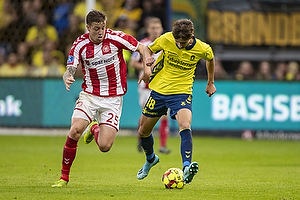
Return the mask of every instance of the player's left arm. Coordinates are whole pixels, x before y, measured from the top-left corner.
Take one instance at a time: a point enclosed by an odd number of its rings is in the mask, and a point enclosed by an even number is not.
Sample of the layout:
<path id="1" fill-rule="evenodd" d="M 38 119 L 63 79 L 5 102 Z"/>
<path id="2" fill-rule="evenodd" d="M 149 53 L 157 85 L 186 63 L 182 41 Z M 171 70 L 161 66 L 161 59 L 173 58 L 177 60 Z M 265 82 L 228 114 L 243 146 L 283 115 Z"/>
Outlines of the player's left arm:
<path id="1" fill-rule="evenodd" d="M 214 57 L 210 60 L 206 60 L 206 65 L 208 77 L 207 85 L 205 91 L 210 98 L 216 91 L 216 87 L 214 85 L 214 65 L 215 67 Z"/>

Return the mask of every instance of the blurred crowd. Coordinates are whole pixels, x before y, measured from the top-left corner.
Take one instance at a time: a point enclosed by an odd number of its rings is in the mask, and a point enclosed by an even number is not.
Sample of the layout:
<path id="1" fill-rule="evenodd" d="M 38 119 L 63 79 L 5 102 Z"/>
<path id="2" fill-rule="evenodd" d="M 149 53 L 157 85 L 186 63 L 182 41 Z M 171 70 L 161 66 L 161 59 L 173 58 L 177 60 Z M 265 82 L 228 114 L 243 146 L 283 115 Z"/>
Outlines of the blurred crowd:
<path id="1" fill-rule="evenodd" d="M 85 21 L 86 7 L 85 0 L 0 0 L 0 77 L 61 77 L 65 70 L 66 62 L 71 45 L 77 37 L 86 32 L 85 27 Z M 108 18 L 107 27 L 116 30 L 121 30 L 128 34 L 130 34 L 140 40 L 147 36 L 145 26 L 148 18 L 154 16 L 160 18 L 165 29 L 167 26 L 166 0 L 96 0 L 96 9 L 104 11 Z M 234 80 L 274 80 L 287 81 L 300 80 L 299 63 L 295 62 L 253 62 L 245 61 L 237 63 L 223 62 L 216 58 L 215 75 L 215 79 Z M 202 78 L 205 74 L 205 63 L 199 63 L 196 73 L 196 78 Z M 128 77 L 136 77 L 139 75 L 129 66 L 128 71 Z M 125 52 L 125 59 L 129 62 L 131 56 L 130 52 Z M 81 72 L 76 74 L 82 76 Z"/>
<path id="2" fill-rule="evenodd" d="M 226 80 L 249 81 L 300 81 L 300 72 L 299 63 L 295 61 L 280 61 L 276 62 L 264 61 L 221 61 L 216 55 L 215 60 L 215 80 Z M 200 62 L 197 68 L 195 77 L 199 79 L 203 79 L 208 76 L 206 73 L 205 62 Z"/>
<path id="3" fill-rule="evenodd" d="M 299 63 L 294 61 L 284 62 L 285 61 L 277 62 L 272 62 L 266 61 L 256 62 L 244 61 L 236 63 L 235 64 L 231 62 L 223 64 L 220 60 L 216 59 L 215 66 L 215 79 L 232 80 L 239 80 L 237 81 L 249 80 L 272 81 L 270 80 L 279 81 L 300 81 L 300 76 Z"/>
<path id="4" fill-rule="evenodd" d="M 71 45 L 77 37 L 86 32 L 85 27 L 86 4 L 85 0 L 0 0 L 0 77 L 61 77 L 65 70 L 66 62 Z M 144 25 L 149 17 L 154 16 L 160 18 L 164 26 L 166 26 L 166 4 L 165 0 L 96 0 L 95 5 L 95 9 L 104 11 L 108 17 L 107 28 L 111 28 L 115 30 L 121 30 L 136 37 L 139 40 L 145 37 Z M 127 54 L 127 58 L 130 59 L 130 54 Z"/>

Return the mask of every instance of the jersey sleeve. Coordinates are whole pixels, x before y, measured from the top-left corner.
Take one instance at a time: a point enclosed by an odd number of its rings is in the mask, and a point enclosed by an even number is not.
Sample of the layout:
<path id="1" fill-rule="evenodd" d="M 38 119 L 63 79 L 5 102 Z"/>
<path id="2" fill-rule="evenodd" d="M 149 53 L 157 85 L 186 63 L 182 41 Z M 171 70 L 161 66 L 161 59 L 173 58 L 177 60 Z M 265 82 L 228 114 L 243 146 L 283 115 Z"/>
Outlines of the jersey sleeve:
<path id="1" fill-rule="evenodd" d="M 153 53 L 157 53 L 161 51 L 163 49 L 162 46 L 164 38 L 164 35 L 162 35 L 153 42 L 148 45 L 148 47 Z"/>
<path id="2" fill-rule="evenodd" d="M 107 33 L 108 40 L 109 38 L 113 44 L 114 43 L 117 47 L 121 49 L 125 49 L 130 51 L 133 52 L 137 50 L 139 43 L 134 37 L 121 31 L 114 31 L 110 29 L 107 30 L 108 35 Z"/>
<path id="3" fill-rule="evenodd" d="M 203 48 L 204 49 L 203 58 L 206 60 L 212 60 L 214 56 L 211 46 L 206 43 L 202 42 Z"/>
<path id="4" fill-rule="evenodd" d="M 130 51 L 135 52 L 137 50 L 139 43 L 133 36 L 125 34 L 125 36 L 123 36 L 123 39 L 125 39 L 125 44 L 124 42 L 125 49 L 129 50 Z"/>
<path id="5" fill-rule="evenodd" d="M 71 48 L 69 53 L 67 62 L 67 66 L 72 66 L 77 68 L 77 67 L 79 64 L 80 58 L 81 60 L 80 53 L 80 49 L 77 47 L 79 47 L 78 42 L 80 40 L 78 37 L 77 40 L 75 40 Z"/>

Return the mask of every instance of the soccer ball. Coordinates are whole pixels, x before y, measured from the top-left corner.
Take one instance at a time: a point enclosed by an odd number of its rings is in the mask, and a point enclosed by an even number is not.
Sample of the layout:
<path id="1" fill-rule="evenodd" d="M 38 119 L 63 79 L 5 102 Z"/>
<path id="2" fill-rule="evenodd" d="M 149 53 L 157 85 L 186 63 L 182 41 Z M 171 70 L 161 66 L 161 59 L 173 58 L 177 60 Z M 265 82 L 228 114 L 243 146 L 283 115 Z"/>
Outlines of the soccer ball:
<path id="1" fill-rule="evenodd" d="M 181 169 L 177 168 L 170 168 L 163 174 L 162 181 L 165 186 L 165 188 L 170 189 L 176 188 L 181 189 L 184 187 L 183 175 L 183 171 Z"/>

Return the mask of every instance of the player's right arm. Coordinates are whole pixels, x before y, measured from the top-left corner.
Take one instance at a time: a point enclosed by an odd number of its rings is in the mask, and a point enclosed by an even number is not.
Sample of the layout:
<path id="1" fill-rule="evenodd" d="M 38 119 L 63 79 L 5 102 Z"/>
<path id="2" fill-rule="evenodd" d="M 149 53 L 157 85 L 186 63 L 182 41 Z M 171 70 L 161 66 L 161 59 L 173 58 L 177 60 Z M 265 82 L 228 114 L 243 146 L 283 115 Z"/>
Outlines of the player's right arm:
<path id="1" fill-rule="evenodd" d="M 76 72 L 76 68 L 73 66 L 67 66 L 67 68 L 63 76 L 63 80 L 65 84 L 67 90 L 70 91 L 70 87 L 73 82 L 75 81 L 74 76 Z"/>
<path id="2" fill-rule="evenodd" d="M 150 79 L 150 76 L 152 72 L 152 66 L 155 62 L 155 60 L 152 56 L 152 52 L 146 45 L 143 52 L 144 54 L 144 58 L 143 63 L 144 67 L 144 71 L 143 75 L 139 78 L 138 82 L 139 84 L 142 80 L 146 83 L 148 83 Z"/>
<path id="3" fill-rule="evenodd" d="M 144 64 L 146 66 L 150 66 L 150 67 L 154 64 L 155 60 L 152 56 L 152 51 L 146 46 L 144 50 L 144 57 L 145 55 Z"/>
<path id="4" fill-rule="evenodd" d="M 70 91 L 70 87 L 71 85 L 75 80 L 74 76 L 80 63 L 80 48 L 77 48 L 78 44 L 87 39 L 88 35 L 86 34 L 79 36 L 74 42 L 70 50 L 67 62 L 66 70 L 63 76 L 63 80 L 65 84 L 67 90 Z"/>

